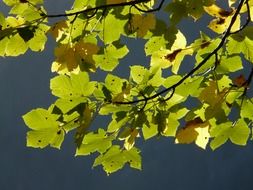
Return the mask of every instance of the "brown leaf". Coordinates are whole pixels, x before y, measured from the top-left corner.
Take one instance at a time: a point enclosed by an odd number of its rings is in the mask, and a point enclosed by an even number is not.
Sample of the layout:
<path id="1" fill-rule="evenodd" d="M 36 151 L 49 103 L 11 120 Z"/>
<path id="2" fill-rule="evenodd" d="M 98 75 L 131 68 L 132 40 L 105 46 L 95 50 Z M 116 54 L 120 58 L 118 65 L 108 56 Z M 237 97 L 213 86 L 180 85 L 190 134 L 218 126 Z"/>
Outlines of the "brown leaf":
<path id="1" fill-rule="evenodd" d="M 176 51 L 175 49 L 172 53 L 165 55 L 167 56 L 163 57 L 171 62 L 174 61 L 176 57 L 178 54 L 179 53 L 183 50 L 182 49 L 178 49 Z"/>
<path id="2" fill-rule="evenodd" d="M 239 76 L 233 80 L 233 83 L 238 87 L 244 87 L 242 86 L 246 87 L 247 86 L 247 82 L 244 76 L 242 75 Z"/>
<path id="3" fill-rule="evenodd" d="M 193 120 L 187 122 L 185 127 L 177 131 L 175 143 L 188 144 L 195 142 L 196 145 L 204 149 L 205 149 L 210 137 L 209 130 L 209 124 L 208 122 L 204 122 L 198 117 Z"/>
<path id="4" fill-rule="evenodd" d="M 232 15 L 233 13 L 233 9 L 232 9 L 229 11 L 227 11 L 223 9 L 222 8 L 219 12 L 218 10 L 218 14 L 223 17 L 227 17 Z"/>
<path id="5" fill-rule="evenodd" d="M 209 46 L 211 43 L 210 41 L 203 40 L 201 45 L 200 46 L 201 49 L 203 49 Z"/>

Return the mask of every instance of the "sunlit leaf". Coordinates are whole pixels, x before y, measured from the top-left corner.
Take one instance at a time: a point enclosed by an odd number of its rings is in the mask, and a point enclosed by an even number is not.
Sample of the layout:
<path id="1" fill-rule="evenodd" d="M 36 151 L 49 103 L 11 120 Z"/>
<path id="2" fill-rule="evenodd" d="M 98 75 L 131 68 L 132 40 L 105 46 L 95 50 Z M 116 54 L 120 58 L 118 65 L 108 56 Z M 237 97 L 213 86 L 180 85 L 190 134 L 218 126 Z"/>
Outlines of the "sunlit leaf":
<path id="1" fill-rule="evenodd" d="M 240 114 L 242 118 L 247 118 L 251 120 L 252 120 L 253 114 L 253 106 L 252 102 L 253 104 L 252 100 L 246 100 L 248 99 L 244 100 L 242 103 L 242 105 L 241 109 Z"/>
<path id="2" fill-rule="evenodd" d="M 197 118 L 193 120 L 188 122 L 187 121 L 185 128 L 179 130 L 176 135 L 176 138 L 175 142 L 178 143 L 187 143 L 187 144 L 191 143 L 195 141 L 195 144 L 200 147 L 204 149 L 206 149 L 206 146 L 209 141 L 210 134 L 209 133 L 209 126 L 208 122 L 203 122 L 201 119 Z"/>
<path id="3" fill-rule="evenodd" d="M 125 20 L 117 19 L 114 15 L 110 14 L 104 18 L 104 25 L 103 30 L 100 35 L 101 36 L 100 38 L 105 42 L 103 43 L 109 44 L 119 39 L 121 34 L 124 34 L 124 27 L 127 22 L 127 20 Z M 113 26 L 113 30 L 111 30 L 111 26 Z"/>
<path id="4" fill-rule="evenodd" d="M 172 71 L 176 74 L 178 71 L 181 63 L 184 58 L 185 55 L 190 55 L 193 53 L 191 48 L 188 49 L 187 47 L 185 50 L 186 44 L 186 39 L 184 35 L 180 32 L 178 32 L 176 36 L 176 39 L 173 44 L 170 50 L 164 49 L 154 52 L 151 57 L 151 66 L 163 68 L 167 68 L 171 66 L 172 66 Z"/>
<path id="5" fill-rule="evenodd" d="M 92 132 L 85 135 L 83 139 L 82 143 L 78 149 L 77 147 L 76 154 L 77 155 L 88 155 L 96 151 L 100 152 L 98 153 L 103 153 L 109 148 L 112 146 L 112 142 L 111 142 L 114 138 L 114 136 L 108 136 L 104 130 L 103 129 L 99 129 L 97 134 Z"/>
<path id="6" fill-rule="evenodd" d="M 244 120 L 240 119 L 234 123 L 228 122 L 223 123 L 218 125 L 214 122 L 212 123 L 210 133 L 211 137 L 216 137 L 211 141 L 210 145 L 213 150 L 217 149 L 219 147 L 223 144 L 229 139 L 235 144 L 240 145 L 245 145 L 249 137 L 250 131 L 250 130 Z"/>
<path id="7" fill-rule="evenodd" d="M 139 150 L 135 148 L 133 148 L 130 150 L 129 151 L 125 150 L 121 150 L 119 146 L 115 145 L 114 145 L 104 154 L 102 154 L 95 159 L 95 163 L 94 161 L 93 167 L 100 165 L 102 165 L 104 170 L 105 170 L 108 175 L 124 167 L 125 164 L 128 163 L 130 164 L 130 167 L 141 170 L 141 158 L 139 154 Z"/>
<path id="8" fill-rule="evenodd" d="M 253 55 L 251 50 L 253 47 L 253 27 L 251 26 L 249 26 L 237 34 L 235 34 L 228 38 L 229 40 L 227 44 L 227 50 L 230 55 L 234 54 L 238 54 L 243 53 L 244 57 L 249 60 L 253 60 Z"/>
<path id="9" fill-rule="evenodd" d="M 102 70 L 109 71 L 111 71 L 115 69 L 115 68 L 119 63 L 119 59 L 123 58 L 128 52 L 128 50 L 127 46 L 125 46 L 118 48 L 111 44 L 109 45 L 108 45 L 104 51 L 104 54 L 102 55 L 94 55 L 93 57 L 97 67 L 99 66 Z"/>
<path id="10" fill-rule="evenodd" d="M 58 123 L 57 120 L 60 116 L 52 114 L 47 110 L 39 108 L 40 109 L 33 110 L 23 116 L 23 118 L 26 124 L 33 131 L 28 131 L 27 134 L 27 146 L 33 147 L 36 148 L 43 148 L 49 145 L 51 146 L 59 149 L 63 141 L 65 131 L 60 128 Z"/>

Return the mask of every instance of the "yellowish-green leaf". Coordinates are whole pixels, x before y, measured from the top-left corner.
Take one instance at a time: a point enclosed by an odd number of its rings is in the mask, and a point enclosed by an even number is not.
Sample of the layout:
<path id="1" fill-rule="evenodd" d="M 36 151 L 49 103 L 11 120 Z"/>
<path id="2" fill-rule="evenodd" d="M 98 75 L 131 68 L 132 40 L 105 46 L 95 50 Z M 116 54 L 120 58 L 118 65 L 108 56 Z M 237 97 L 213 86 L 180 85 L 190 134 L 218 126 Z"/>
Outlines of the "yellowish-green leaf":
<path id="1" fill-rule="evenodd" d="M 112 146 L 112 140 L 116 137 L 112 135 L 107 135 L 105 131 L 103 129 L 99 129 L 98 132 L 99 133 L 95 133 L 91 132 L 85 135 L 82 142 L 81 146 L 76 150 L 76 155 L 88 155 L 94 152 L 98 151 L 99 153 L 103 153 L 109 148 Z"/>
<path id="2" fill-rule="evenodd" d="M 59 117 L 59 115 L 52 114 L 47 110 L 39 108 L 40 109 L 33 110 L 23 116 L 24 121 L 25 123 L 32 131 L 27 132 L 27 146 L 33 147 L 36 148 L 43 148 L 49 145 L 56 148 L 60 148 L 61 145 L 63 141 L 65 133 L 63 129 L 60 128 L 58 123 L 57 120 Z"/>
<path id="3" fill-rule="evenodd" d="M 102 154 L 96 158 L 94 163 L 93 166 L 94 167 L 100 165 L 102 165 L 104 170 L 105 170 L 108 175 L 118 170 L 123 168 L 126 163 L 129 163 L 131 168 L 139 169 L 140 171 L 141 167 L 141 158 L 139 154 L 139 150 L 135 148 L 133 148 L 130 150 L 129 151 L 125 150 L 121 150 L 119 146 L 115 145 L 111 147 L 106 153 Z"/>

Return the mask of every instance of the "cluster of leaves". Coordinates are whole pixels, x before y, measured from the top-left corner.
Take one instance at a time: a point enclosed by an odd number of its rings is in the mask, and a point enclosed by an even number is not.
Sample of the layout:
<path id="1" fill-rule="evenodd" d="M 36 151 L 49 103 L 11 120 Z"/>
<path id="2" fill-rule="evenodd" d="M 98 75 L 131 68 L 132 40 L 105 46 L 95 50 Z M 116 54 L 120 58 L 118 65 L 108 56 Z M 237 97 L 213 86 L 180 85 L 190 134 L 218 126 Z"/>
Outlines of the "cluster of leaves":
<path id="1" fill-rule="evenodd" d="M 11 9 L 7 17 L 0 13 L 0 56 L 17 56 L 23 54 L 29 49 L 33 51 L 43 51 L 48 35 L 52 35 L 57 43 L 55 50 L 55 59 L 52 65 L 52 71 L 59 74 L 51 80 L 50 86 L 53 95 L 59 98 L 47 109 L 37 108 L 23 116 L 24 121 L 31 130 L 27 134 L 27 146 L 38 148 L 49 146 L 60 149 L 65 136 L 68 132 L 73 131 L 76 144 L 76 156 L 82 156 L 94 153 L 98 155 L 93 166 L 102 165 L 104 170 L 109 174 L 123 168 L 126 163 L 132 168 L 141 169 L 141 161 L 140 150 L 134 146 L 136 141 L 147 140 L 154 137 L 167 137 L 174 138 L 176 143 L 194 143 L 205 150 L 208 143 L 213 150 L 221 146 L 229 140 L 233 143 L 239 145 L 245 145 L 250 138 L 253 115 L 253 100 L 250 92 L 253 69 L 248 73 L 246 69 L 253 61 L 253 28 L 251 24 L 253 16 L 253 0 L 228 0 L 226 9 L 221 8 L 215 0 L 175 0 L 171 1 L 145 0 L 75 0 L 71 9 L 61 14 L 52 15 L 48 14 L 43 6 L 43 0 L 3 0 Z M 144 50 L 150 60 L 149 66 L 137 65 L 130 66 L 129 78 L 122 78 L 113 72 L 123 58 L 130 52 L 126 44 L 122 44 L 122 38 L 134 38 L 146 40 Z M 200 36 L 191 43 L 187 42 L 186 35 L 177 28 L 183 19 L 190 18 L 194 24 L 198 27 L 198 20 L 207 14 L 211 20 L 208 26 L 213 33 L 212 38 L 200 31 Z M 111 118 L 110 122 L 96 131 L 92 127 L 92 121 L 101 115 Z M 98 70 L 104 70 L 108 74 L 103 81 L 90 81 L 90 75 Z M 187 63 L 188 72 L 184 75 L 180 71 L 185 57 L 192 57 L 192 63 Z M 165 22 L 156 15 L 156 11 L 163 11 L 168 14 L 168 18 Z M 49 25 L 48 20 L 55 18 L 63 18 L 53 24 Z"/>

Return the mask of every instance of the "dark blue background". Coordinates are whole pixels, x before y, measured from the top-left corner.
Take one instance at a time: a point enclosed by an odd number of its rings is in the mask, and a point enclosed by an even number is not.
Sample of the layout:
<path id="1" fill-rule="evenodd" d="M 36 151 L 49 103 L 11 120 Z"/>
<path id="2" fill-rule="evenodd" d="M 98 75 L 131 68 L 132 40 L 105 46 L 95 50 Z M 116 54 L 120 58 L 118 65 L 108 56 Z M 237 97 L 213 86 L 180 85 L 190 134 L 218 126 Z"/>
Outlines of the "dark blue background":
<path id="1" fill-rule="evenodd" d="M 49 42 L 46 47 L 46 51 L 42 53 L 29 53 L 21 57 L 15 58 L 0 58 L 0 190 L 67 190 L 72 189 L 79 190 L 83 189 L 88 190 L 106 189 L 111 190 L 118 190 L 143 189 L 147 190 L 158 189 L 168 189 L 179 190 L 186 189 L 190 190 L 201 189 L 243 190 L 252 189 L 253 149 L 252 142 L 245 147 L 236 146 L 229 143 L 214 152 L 209 149 L 205 152 L 194 145 L 174 145 L 172 140 L 163 138 L 159 139 L 154 139 L 138 146 L 142 149 L 143 163 L 143 170 L 139 171 L 126 168 L 108 177 L 100 167 L 91 170 L 92 162 L 94 157 L 74 157 L 75 149 L 72 140 L 72 135 L 68 135 L 60 151 L 55 149 L 47 148 L 42 150 L 29 148 L 25 146 L 25 138 L 27 129 L 22 120 L 21 116 L 32 109 L 38 107 L 48 107 L 55 99 L 50 95 L 49 84 L 49 80 L 53 75 L 50 71 L 51 63 L 53 60 L 53 43 Z M 47 0 L 47 5 L 51 13 L 59 11 L 64 7 L 68 7 L 72 1 L 54 0 L 53 6 Z M 0 10 L 6 11 L 4 5 L 0 2 Z M 135 50 L 135 55 L 141 54 L 141 51 Z M 102 125 L 103 123 L 99 121 L 94 125 Z M 136 62 L 136 57 L 131 58 Z M 193 29 L 191 26 L 188 31 Z"/>

